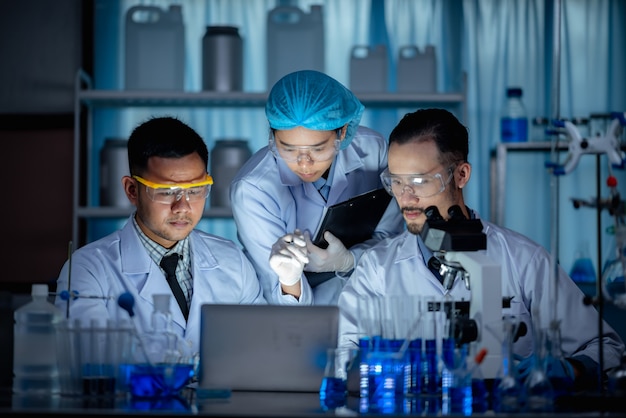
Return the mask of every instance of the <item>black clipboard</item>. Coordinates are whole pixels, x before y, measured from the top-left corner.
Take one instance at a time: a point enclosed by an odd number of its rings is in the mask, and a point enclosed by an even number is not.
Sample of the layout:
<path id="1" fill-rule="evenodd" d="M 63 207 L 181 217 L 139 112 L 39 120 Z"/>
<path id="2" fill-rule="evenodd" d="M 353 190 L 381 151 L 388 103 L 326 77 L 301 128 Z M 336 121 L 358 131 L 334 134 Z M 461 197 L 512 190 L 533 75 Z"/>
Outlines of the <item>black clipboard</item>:
<path id="1" fill-rule="evenodd" d="M 383 187 L 354 197 L 348 200 L 329 207 L 313 242 L 316 245 L 322 248 L 326 248 L 329 245 L 323 237 L 324 231 L 329 231 L 334 235 L 341 240 L 345 247 L 349 248 L 372 237 L 372 235 L 389 204 L 391 197 Z"/>

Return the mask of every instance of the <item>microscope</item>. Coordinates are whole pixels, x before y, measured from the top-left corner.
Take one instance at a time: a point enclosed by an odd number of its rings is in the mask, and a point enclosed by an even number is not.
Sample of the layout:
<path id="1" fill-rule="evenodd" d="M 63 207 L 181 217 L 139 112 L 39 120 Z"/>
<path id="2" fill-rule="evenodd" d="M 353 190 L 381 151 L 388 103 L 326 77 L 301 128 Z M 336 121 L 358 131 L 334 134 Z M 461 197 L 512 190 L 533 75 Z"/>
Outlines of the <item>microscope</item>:
<path id="1" fill-rule="evenodd" d="M 453 321 L 454 325 L 454 335 L 457 345 L 476 341 L 477 349 L 487 348 L 487 355 L 481 364 L 482 373 L 486 379 L 496 378 L 502 364 L 502 344 L 504 336 L 502 324 L 502 303 L 510 302 L 510 299 L 502 297 L 501 270 L 500 264 L 486 256 L 486 236 L 482 231 L 482 222 L 478 219 L 466 219 L 459 206 L 454 206 L 449 209 L 449 219 L 445 220 L 434 205 L 425 210 L 427 220 L 420 235 L 426 245 L 440 261 L 439 271 L 442 277 L 444 287 L 450 291 L 457 280 L 462 280 L 468 290 L 472 290 L 468 309 L 459 311 L 455 309 Z"/>

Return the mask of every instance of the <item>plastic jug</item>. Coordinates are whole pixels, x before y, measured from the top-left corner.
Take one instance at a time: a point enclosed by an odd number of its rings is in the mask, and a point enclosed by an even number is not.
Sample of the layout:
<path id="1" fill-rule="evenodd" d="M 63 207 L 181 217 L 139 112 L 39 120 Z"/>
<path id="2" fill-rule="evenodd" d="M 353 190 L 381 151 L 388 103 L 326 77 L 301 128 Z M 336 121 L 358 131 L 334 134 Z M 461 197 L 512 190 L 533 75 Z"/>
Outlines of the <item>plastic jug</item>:
<path id="1" fill-rule="evenodd" d="M 436 58 L 434 46 L 428 45 L 422 53 L 416 46 L 404 46 L 399 49 L 397 72 L 397 92 L 424 93 L 432 93 L 436 92 Z"/>
<path id="2" fill-rule="evenodd" d="M 202 60 L 203 64 L 202 75 L 202 80 L 203 90 L 224 92 L 233 91 L 243 91 L 243 42 L 236 27 L 230 26 L 207 26 L 206 32 L 202 41 Z"/>
<path id="3" fill-rule="evenodd" d="M 14 311 L 15 326 L 14 324 L 13 393 L 22 394 L 55 395 L 60 393 L 60 387 L 59 372 L 57 360 L 57 350 L 56 327 L 65 320 L 60 309 L 48 301 L 48 284 L 32 284 L 32 301 Z"/>
<path id="4" fill-rule="evenodd" d="M 210 162 L 211 167 L 210 171 L 214 181 L 214 183 L 211 189 L 210 198 L 211 207 L 222 207 L 231 208 L 230 202 L 229 191 L 231 182 L 239 170 L 252 154 L 248 146 L 247 141 L 238 139 L 222 139 L 216 141 L 215 145 L 211 152 Z"/>
<path id="5" fill-rule="evenodd" d="M 351 51 L 350 66 L 350 89 L 355 92 L 387 92 L 388 66 L 387 48 L 383 45 L 378 45 L 374 46 L 354 46 Z"/>
<path id="6" fill-rule="evenodd" d="M 132 206 L 125 193 L 121 180 L 124 175 L 129 175 L 127 145 L 128 141 L 124 139 L 107 138 L 100 152 L 100 205 L 105 206 L 128 207 Z"/>
<path id="7" fill-rule="evenodd" d="M 127 11 L 125 26 L 125 89 L 130 90 L 184 90 L 184 64 L 185 60 L 184 27 L 182 16 L 182 5 L 171 5 L 167 11 L 155 6 L 139 6 L 132 7 Z"/>
<path id="8" fill-rule="evenodd" d="M 309 14 L 294 6 L 279 6 L 269 11 L 267 19 L 267 75 L 268 91 L 281 78 L 285 75 L 298 70 L 315 70 L 323 72 L 325 68 L 324 51 L 324 31 L 322 5 L 312 5 Z"/>

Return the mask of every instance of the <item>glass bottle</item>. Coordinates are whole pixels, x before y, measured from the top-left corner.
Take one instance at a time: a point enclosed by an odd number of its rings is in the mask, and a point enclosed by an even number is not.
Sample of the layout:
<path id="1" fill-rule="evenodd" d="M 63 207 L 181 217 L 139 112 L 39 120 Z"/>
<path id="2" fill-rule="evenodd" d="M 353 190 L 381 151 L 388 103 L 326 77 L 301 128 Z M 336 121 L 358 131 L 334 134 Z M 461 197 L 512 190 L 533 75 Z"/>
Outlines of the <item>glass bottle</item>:
<path id="1" fill-rule="evenodd" d="M 155 294 L 153 297 L 153 303 L 154 307 L 151 316 L 151 330 L 144 335 L 144 343 L 149 360 L 152 364 L 171 363 L 175 363 L 180 360 L 181 352 L 178 346 L 178 337 L 172 330 L 172 318 L 169 306 L 170 304 L 171 295 L 167 294 Z"/>
<path id="2" fill-rule="evenodd" d="M 528 139 L 528 119 L 525 106 L 522 100 L 523 90 L 518 87 L 507 88 L 506 95 L 506 102 L 500 125 L 501 131 L 501 142 L 526 142 Z"/>
<path id="3" fill-rule="evenodd" d="M 56 328 L 65 321 L 62 311 L 48 300 L 48 293 L 49 289 L 47 284 L 33 284 L 31 291 L 32 300 L 14 311 L 14 317 L 15 323 L 14 328 L 13 377 L 13 392 L 17 394 L 31 394 L 52 395 L 60 393 L 60 385 L 57 352 Z"/>

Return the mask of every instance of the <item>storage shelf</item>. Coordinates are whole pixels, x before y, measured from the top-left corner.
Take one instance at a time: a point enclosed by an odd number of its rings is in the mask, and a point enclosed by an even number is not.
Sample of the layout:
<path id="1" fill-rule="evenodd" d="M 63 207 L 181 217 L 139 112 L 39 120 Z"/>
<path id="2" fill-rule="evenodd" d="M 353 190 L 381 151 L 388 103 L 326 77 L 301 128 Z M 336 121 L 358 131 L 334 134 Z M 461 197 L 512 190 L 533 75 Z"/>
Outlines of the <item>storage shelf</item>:
<path id="1" fill-rule="evenodd" d="M 99 219 L 128 217 L 132 212 L 134 207 L 110 207 L 82 206 L 86 200 L 81 199 L 79 179 L 87 178 L 87 195 L 90 196 L 89 187 L 93 173 L 89 154 L 86 162 L 79 158 L 85 150 L 88 154 L 93 153 L 92 122 L 93 110 L 97 108 L 115 108 L 178 107 L 216 109 L 225 108 L 264 108 L 268 97 L 268 92 L 236 92 L 152 90 L 95 90 L 90 76 L 82 70 L 78 70 L 75 82 L 74 174 L 73 213 L 73 241 L 80 244 L 79 219 Z M 466 120 L 466 104 L 465 91 L 456 93 L 396 93 L 389 92 L 379 93 L 354 91 L 356 95 L 367 109 L 387 109 L 441 107 L 458 109 L 462 119 Z M 203 214 L 203 218 L 232 218 L 231 208 L 207 208 Z M 466 84 L 464 75 L 463 90 Z M 85 135 L 84 142 L 80 135 Z M 87 117 L 81 118 L 81 113 Z"/>
<path id="2" fill-rule="evenodd" d="M 507 156 L 509 152 L 540 152 L 547 153 L 552 151 L 553 144 L 549 141 L 529 141 L 525 142 L 521 142 L 499 143 L 496 147 L 491 156 L 491 182 L 490 186 L 491 192 L 491 217 L 496 225 L 504 226 L 505 199 L 507 166 Z M 560 141 L 555 144 L 556 151 L 561 152 L 566 151 L 569 146 L 569 141 Z"/>
<path id="3" fill-rule="evenodd" d="M 136 209 L 133 207 L 102 207 L 93 206 L 89 207 L 78 207 L 76 211 L 76 216 L 80 218 L 111 218 L 128 217 Z M 203 213 L 203 218 L 232 218 L 232 210 L 229 208 L 219 208 L 207 208 Z"/>
<path id="4" fill-rule="evenodd" d="M 269 93 L 223 92 L 212 92 L 208 91 L 196 92 L 156 91 L 92 90 L 79 90 L 77 99 L 83 104 L 90 106 L 113 107 L 235 107 L 264 107 Z M 366 93 L 355 93 L 361 102 L 366 106 L 384 108 L 410 107 L 449 104 L 458 104 L 464 102 L 464 95 L 460 93 Z"/>

